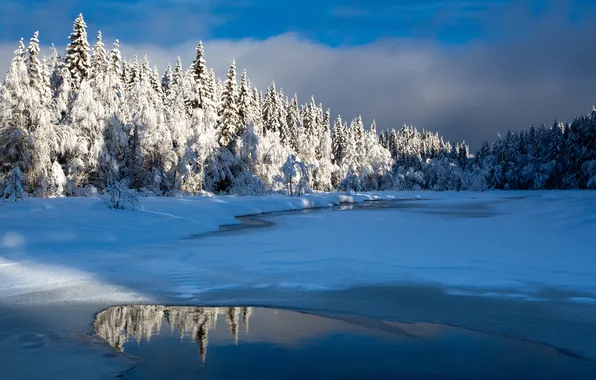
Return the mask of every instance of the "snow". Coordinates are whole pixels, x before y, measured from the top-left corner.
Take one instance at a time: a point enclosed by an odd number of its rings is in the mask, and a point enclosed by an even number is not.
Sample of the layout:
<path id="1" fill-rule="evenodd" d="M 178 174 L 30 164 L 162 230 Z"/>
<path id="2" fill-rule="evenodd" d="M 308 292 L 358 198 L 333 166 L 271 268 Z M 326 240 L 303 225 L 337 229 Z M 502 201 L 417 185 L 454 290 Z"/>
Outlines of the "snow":
<path id="1" fill-rule="evenodd" d="M 140 257 L 135 258 L 129 249 L 147 249 L 144 255 L 154 255 L 153 247 L 157 244 L 176 242 L 183 245 L 188 244 L 184 239 L 195 235 L 218 230 L 220 225 L 239 223 L 235 216 L 329 206 L 366 200 L 397 198 L 404 195 L 388 193 L 351 196 L 337 194 L 315 194 L 299 197 L 268 196 L 254 197 L 226 197 L 142 198 L 144 210 L 135 212 L 109 209 L 99 200 L 91 198 L 64 198 L 46 199 L 30 198 L 23 202 L 4 202 L 0 203 L 0 291 L 0 299 L 20 294 L 70 287 L 101 287 L 101 277 L 106 277 L 106 271 L 121 277 L 111 278 L 116 282 L 127 277 Z M 184 262 L 168 255 L 163 257 L 166 262 L 172 260 L 184 266 Z M 137 301 L 144 298 L 137 294 L 133 298 Z M 196 285 L 192 284 L 196 292 L 202 291 Z M 152 273 L 155 268 L 148 268 Z"/>
<path id="2" fill-rule="evenodd" d="M 563 348 L 584 357 L 595 358 L 593 318 L 596 301 L 596 232 L 596 193 L 587 191 L 543 192 L 389 192 L 353 195 L 315 194 L 298 197 L 271 196 L 245 197 L 224 196 L 176 198 L 142 198 L 143 211 L 108 210 L 101 200 L 89 198 L 28 199 L 18 202 L 0 202 L 0 307 L 8 312 L 0 316 L 6 338 L 0 337 L 0 356 L 9 358 L 6 363 L 40 361 L 39 370 L 48 378 L 56 377 L 65 366 L 55 366 L 52 358 L 58 357 L 79 372 L 72 379 L 101 375 L 94 367 L 114 374 L 129 367 L 131 363 L 110 361 L 80 344 L 73 348 L 73 336 L 88 331 L 93 314 L 111 305 L 136 303 L 151 304 L 179 304 L 272 305 L 309 310 L 352 313 L 381 319 L 437 322 L 510 335 Z M 213 233 L 222 225 L 239 223 L 237 216 L 386 199 L 402 199 L 397 208 L 267 214 L 254 217 L 274 223 Z M 11 339 L 32 333 L 59 335 L 56 340 L 32 351 L 26 337 L 24 345 Z M 7 378 L 24 378 L 27 366 L 7 366 L 16 372 Z M 31 325 L 39 318 L 41 326 Z"/>
<path id="3" fill-rule="evenodd" d="M 442 286 L 448 294 L 544 301 L 541 291 L 552 288 L 573 292 L 568 301 L 588 305 L 596 294 L 596 258 L 592 248 L 596 240 L 596 193 L 579 191 L 545 192 L 434 193 L 426 192 L 375 193 L 352 196 L 322 193 L 296 197 L 273 196 L 243 197 L 222 196 L 178 198 L 143 198 L 143 211 L 108 210 L 99 200 L 88 198 L 37 199 L 0 204 L 0 299 L 25 301 L 26 297 L 14 297 L 40 291 L 72 288 L 73 292 L 55 292 L 53 297 L 34 298 L 36 302 L 76 300 L 86 301 L 86 294 L 94 294 L 88 300 L 149 301 L 157 295 L 174 299 L 200 299 L 200 294 L 228 289 L 289 289 L 312 292 L 379 284 L 425 284 Z M 220 225 L 239 223 L 235 216 L 327 206 L 373 199 L 416 199 L 403 202 L 399 208 L 312 213 L 270 216 L 273 227 L 200 237 L 202 233 L 217 231 Z"/>

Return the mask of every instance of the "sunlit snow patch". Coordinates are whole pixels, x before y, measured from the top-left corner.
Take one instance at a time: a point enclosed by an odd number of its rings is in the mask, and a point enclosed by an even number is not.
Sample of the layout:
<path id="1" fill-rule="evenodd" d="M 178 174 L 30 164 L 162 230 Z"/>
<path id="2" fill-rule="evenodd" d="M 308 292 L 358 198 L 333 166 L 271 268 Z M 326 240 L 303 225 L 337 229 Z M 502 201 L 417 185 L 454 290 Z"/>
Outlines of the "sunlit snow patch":
<path id="1" fill-rule="evenodd" d="M 137 293 L 112 284 L 107 284 L 96 278 L 92 274 L 78 270 L 55 265 L 39 264 L 26 261 L 11 261 L 0 258 L 0 302 L 7 302 L 18 299 L 19 304 L 28 302 L 37 303 L 70 302 L 96 302 L 100 301 L 113 302 L 136 302 L 149 301 L 150 299 Z M 27 296 L 32 294 L 36 296 Z"/>

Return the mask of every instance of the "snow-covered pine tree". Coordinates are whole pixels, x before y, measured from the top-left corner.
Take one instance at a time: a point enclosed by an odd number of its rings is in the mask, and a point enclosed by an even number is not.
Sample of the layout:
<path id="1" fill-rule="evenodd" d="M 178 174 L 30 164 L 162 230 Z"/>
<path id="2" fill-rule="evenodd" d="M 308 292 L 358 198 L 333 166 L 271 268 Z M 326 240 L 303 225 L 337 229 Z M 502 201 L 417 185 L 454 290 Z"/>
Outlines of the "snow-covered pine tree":
<path id="1" fill-rule="evenodd" d="M 262 117 L 263 113 L 262 107 L 263 105 L 261 97 L 259 90 L 256 87 L 252 89 L 251 106 L 251 110 L 252 118 L 254 121 L 254 126 L 255 134 L 260 137 L 263 136 L 264 132 L 263 121 Z"/>
<path id="2" fill-rule="evenodd" d="M 39 42 L 39 32 L 35 32 L 32 38 L 30 39 L 30 43 L 28 47 L 29 58 L 28 61 L 28 69 L 30 80 L 31 87 L 39 90 L 39 87 L 43 85 L 42 70 L 42 66 L 38 56 L 40 51 Z"/>
<path id="3" fill-rule="evenodd" d="M 2 168 L 1 172 L 6 173 L 16 167 L 27 177 L 33 171 L 33 154 L 30 142 L 30 129 L 32 121 L 31 112 L 40 105 L 31 96 L 30 84 L 25 55 L 25 47 L 21 39 L 10 66 L 0 93 L 0 164 Z M 24 185 L 29 186 L 29 190 L 33 190 L 34 178 L 29 178 Z"/>
<path id="4" fill-rule="evenodd" d="M 173 79 L 173 73 L 172 69 L 171 64 L 168 63 L 168 64 L 165 71 L 163 77 L 162 75 L 161 84 L 162 92 L 164 96 L 164 103 L 166 106 L 171 105 L 171 90 Z"/>
<path id="5" fill-rule="evenodd" d="M 15 167 L 9 172 L 3 192 L 3 199 L 10 201 L 15 201 L 24 199 L 25 195 L 22 182 L 21 173 L 19 167 Z"/>
<path id="6" fill-rule="evenodd" d="M 379 138 L 378 135 L 377 130 L 376 123 L 375 119 L 373 119 L 371 125 L 370 130 L 369 128 L 369 133 L 373 136 L 378 139 Z"/>
<path id="7" fill-rule="evenodd" d="M 333 126 L 332 135 L 332 159 L 334 164 L 340 166 L 343 164 L 345 153 L 347 146 L 347 133 L 340 115 L 339 114 Z"/>
<path id="8" fill-rule="evenodd" d="M 300 116 L 300 112 L 297 94 L 294 95 L 288 104 L 286 112 L 287 118 L 286 123 L 288 127 L 289 137 L 287 140 L 289 146 L 294 152 L 299 153 L 299 139 L 300 129 L 302 124 Z"/>
<path id="9" fill-rule="evenodd" d="M 194 92 L 193 97 L 190 101 L 191 106 L 194 108 L 199 108 L 204 109 L 210 107 L 211 100 L 209 94 L 209 74 L 204 57 L 204 48 L 201 40 L 199 42 L 196 49 L 196 57 L 192 64 L 191 69 L 193 74 L 194 84 Z"/>
<path id="10" fill-rule="evenodd" d="M 150 77 L 150 81 L 152 89 L 159 95 L 162 100 L 163 97 L 163 93 L 162 86 L 160 80 L 158 68 L 156 65 L 152 71 L 151 70 Z"/>
<path id="11" fill-rule="evenodd" d="M 122 72 L 122 63 L 123 65 L 120 49 L 120 44 L 118 39 L 116 39 L 113 44 L 113 48 L 110 53 L 110 63 L 112 71 L 122 77 L 123 73 Z"/>
<path id="12" fill-rule="evenodd" d="M 206 95 L 207 98 L 211 100 L 211 106 L 215 112 L 219 107 L 220 95 L 217 79 L 213 68 L 211 68 L 209 72 L 209 77 Z"/>
<path id="13" fill-rule="evenodd" d="M 116 41 L 109 60 L 109 64 L 102 70 L 94 75 L 93 88 L 96 100 L 102 106 L 98 111 L 98 115 L 104 128 L 100 132 L 103 140 L 98 159 L 97 187 L 102 188 L 111 181 L 121 179 L 120 170 L 124 167 L 128 142 L 129 131 L 125 127 L 129 117 L 126 113 L 124 88 L 121 77 L 121 59 L 117 41 Z"/>
<path id="14" fill-rule="evenodd" d="M 178 55 L 176 64 L 173 75 L 172 86 L 177 86 L 180 88 L 180 92 L 182 92 L 183 79 L 184 73 L 182 65 L 181 57 L 179 56 Z"/>
<path id="15" fill-rule="evenodd" d="M 109 58 L 103 42 L 102 32 L 98 31 L 96 44 L 94 45 L 91 58 L 91 68 L 90 72 L 91 77 L 95 77 L 99 75 L 104 75 L 106 74 L 110 64 Z"/>
<path id="16" fill-rule="evenodd" d="M 137 177 L 136 181 L 130 182 L 139 185 L 139 180 L 145 179 L 145 187 L 157 194 L 161 194 L 170 191 L 174 185 L 168 181 L 172 177 L 167 174 L 175 170 L 176 160 L 170 132 L 166 125 L 161 94 L 155 92 L 151 82 L 152 73 L 146 56 L 140 65 L 137 78 L 128 94 L 127 101 L 127 106 L 131 115 L 131 128 L 137 136 L 136 138 L 140 143 L 143 165 L 146 175 Z M 138 166 L 138 147 L 134 145 L 134 149 L 130 149 L 129 154 L 132 158 L 128 161 Z M 139 168 L 129 168 L 129 173 L 136 173 Z M 131 178 L 137 175 L 133 174 Z"/>
<path id="17" fill-rule="evenodd" d="M 48 69 L 39 60 L 39 35 L 37 31 L 30 40 L 28 49 L 29 55 L 28 62 L 30 91 L 28 96 L 30 109 L 29 144 L 31 149 L 32 167 L 27 176 L 32 192 L 39 196 L 53 196 L 58 195 L 54 191 L 58 186 L 53 183 L 52 162 L 59 148 L 59 140 L 55 125 L 52 124 L 51 105 L 51 90 Z"/>
<path id="18" fill-rule="evenodd" d="M 316 167 L 313 172 L 313 189 L 324 191 L 331 191 L 333 187 L 332 182 L 333 167 L 332 160 L 332 145 L 330 125 L 331 112 L 329 108 L 321 117 L 322 109 L 322 105 L 320 105 L 318 114 L 319 114 L 318 128 L 316 141 L 318 145 L 315 151 L 316 157 Z"/>
<path id="19" fill-rule="evenodd" d="M 252 94 L 249 85 L 246 71 L 244 70 L 241 76 L 240 88 L 239 91 L 237 105 L 238 103 L 238 117 L 240 124 L 241 129 L 239 131 L 240 134 L 242 134 L 249 123 L 254 123 L 251 117 L 251 100 Z"/>
<path id="20" fill-rule="evenodd" d="M 272 82 L 268 89 L 266 93 L 262 110 L 263 128 L 264 133 L 280 133 L 279 115 L 278 107 L 280 104 L 278 100 L 279 99 L 278 94 L 276 87 L 275 82 Z"/>
<path id="21" fill-rule="evenodd" d="M 221 146 L 228 149 L 233 153 L 235 144 L 240 128 L 240 121 L 238 115 L 238 110 L 237 99 L 238 99 L 237 90 L 235 60 L 232 59 L 228 72 L 221 99 L 221 112 L 219 116 L 219 127 L 218 125 L 219 142 Z"/>
<path id="22" fill-rule="evenodd" d="M 103 105 L 95 100 L 94 82 L 85 79 L 79 86 L 68 112 L 68 125 L 65 129 L 67 136 L 65 147 L 67 158 L 66 166 L 68 172 L 67 177 L 70 183 L 70 191 L 74 194 L 74 189 L 83 187 L 87 184 L 91 184 L 97 187 L 101 186 L 98 174 L 99 157 L 103 148 L 103 132 L 105 120 L 103 118 L 104 113 Z"/>
<path id="23" fill-rule="evenodd" d="M 292 132 L 288 123 L 287 113 L 289 100 L 285 98 L 283 92 L 281 88 L 277 95 L 276 103 L 277 103 L 275 108 L 276 112 L 277 123 L 279 130 L 280 140 L 283 145 L 287 147 L 291 148 Z"/>
<path id="24" fill-rule="evenodd" d="M 59 78 L 58 76 L 63 65 L 63 62 L 54 44 L 50 44 L 49 53 L 45 60 L 46 62 L 46 66 L 49 77 L 51 93 L 52 97 L 54 97 L 58 87 Z"/>
<path id="25" fill-rule="evenodd" d="M 71 41 L 67 48 L 65 57 L 66 65 L 69 71 L 74 86 L 78 87 L 84 79 L 88 78 L 91 70 L 90 54 L 89 52 L 90 48 L 87 37 L 87 27 L 82 14 L 79 14 L 73 25 L 73 31 L 69 38 Z"/>

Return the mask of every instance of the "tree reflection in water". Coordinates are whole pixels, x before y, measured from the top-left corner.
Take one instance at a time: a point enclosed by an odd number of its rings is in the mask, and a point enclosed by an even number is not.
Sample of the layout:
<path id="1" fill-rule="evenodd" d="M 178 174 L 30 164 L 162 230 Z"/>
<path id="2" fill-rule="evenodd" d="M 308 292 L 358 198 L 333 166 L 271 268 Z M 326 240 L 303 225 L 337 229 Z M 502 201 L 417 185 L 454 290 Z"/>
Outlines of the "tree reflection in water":
<path id="1" fill-rule="evenodd" d="M 241 317 L 246 332 L 248 333 L 249 319 L 252 313 L 252 307 L 189 307 L 150 305 L 136 305 L 132 306 L 118 306 L 112 307 L 98 314 L 94 323 L 95 331 L 119 352 L 123 352 L 125 343 L 134 339 L 138 344 L 143 340 L 149 342 L 152 336 L 160 333 L 164 321 L 169 325 L 171 334 L 177 331 L 181 339 L 191 336 L 195 343 L 199 345 L 199 349 L 203 364 L 206 358 L 209 331 L 214 330 L 217 324 L 218 316 L 223 313 L 226 317 L 228 328 L 235 344 L 238 344 L 239 325 Z"/>

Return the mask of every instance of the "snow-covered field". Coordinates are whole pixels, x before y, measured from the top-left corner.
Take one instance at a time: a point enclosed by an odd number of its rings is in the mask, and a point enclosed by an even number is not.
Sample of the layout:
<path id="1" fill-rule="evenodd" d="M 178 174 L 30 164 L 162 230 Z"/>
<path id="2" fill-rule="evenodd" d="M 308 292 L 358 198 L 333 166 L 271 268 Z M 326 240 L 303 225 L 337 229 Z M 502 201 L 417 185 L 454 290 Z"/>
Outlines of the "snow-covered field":
<path id="1" fill-rule="evenodd" d="M 99 299 L 111 302 L 151 301 L 155 296 L 200 301 L 200 294 L 217 289 L 278 287 L 305 290 L 339 289 L 360 285 L 407 283 L 442 285 L 449 294 L 516 298 L 532 301 L 544 300 L 539 292 L 547 287 L 574 292 L 569 302 L 596 303 L 596 192 L 564 192 L 410 193 L 383 193 L 352 196 L 322 194 L 299 197 L 246 197 L 146 198 L 141 212 L 108 210 L 98 200 L 87 198 L 29 199 L 25 202 L 0 204 L 0 300 L 26 302 L 28 293 L 55 290 L 54 297 L 45 296 L 37 300 L 45 302 L 63 300 L 94 301 Z M 197 234 L 217 230 L 220 225 L 238 223 L 236 216 L 275 211 L 327 206 L 343 202 L 360 202 L 366 199 L 413 199 L 394 209 L 311 213 L 270 217 L 276 227 L 233 234 L 212 235 L 204 238 L 184 239 Z"/>
<path id="2" fill-rule="evenodd" d="M 38 302 L 70 301 L 149 301 L 152 293 L 135 292 L 116 286 L 122 282 L 129 282 L 133 278 L 159 282 L 161 278 L 174 273 L 166 273 L 165 268 L 195 271 L 195 275 L 209 269 L 218 272 L 219 268 L 209 268 L 209 254 L 188 237 L 218 230 L 221 225 L 240 223 L 235 216 L 311 208 L 327 207 L 343 203 L 361 202 L 365 200 L 394 199 L 419 196 L 416 194 L 381 193 L 350 196 L 338 194 L 318 194 L 299 197 L 240 197 L 146 198 L 142 200 L 144 210 L 138 212 L 107 209 L 101 201 L 91 198 L 28 199 L 24 202 L 0 202 L 0 302 L 14 300 L 20 303 L 31 301 L 26 294 L 53 291 L 58 298 L 43 296 Z M 239 239 L 229 246 L 234 250 L 221 247 L 238 258 L 248 259 L 246 252 L 236 252 Z M 187 249 L 200 248 L 200 255 L 180 254 Z M 232 243 L 232 239 L 225 239 L 224 244 Z M 206 283 L 203 291 L 212 286 Z"/>
<path id="3" fill-rule="evenodd" d="M 369 306 L 368 315 L 392 307 L 399 311 L 398 299 L 420 309 L 444 312 L 446 316 L 432 315 L 420 319 L 492 329 L 543 342 L 596 358 L 596 337 L 590 332 L 596 310 L 596 192 L 582 191 L 543 192 L 488 192 L 484 193 L 412 192 L 363 194 L 350 197 L 338 194 L 318 194 L 301 197 L 242 197 L 144 198 L 144 211 L 109 210 L 99 201 L 91 198 L 33 199 L 15 203 L 0 203 L 0 310 L 43 310 L 64 305 L 112 305 L 126 303 L 200 304 L 209 303 L 267 304 L 290 307 L 349 310 L 343 307 L 331 307 L 337 297 L 365 294 L 341 304 L 353 303 L 355 309 Z M 275 224 L 269 227 L 199 235 L 218 230 L 220 225 L 239 223 L 235 216 L 335 205 L 340 202 L 360 202 L 367 200 L 406 200 L 391 208 L 280 214 L 262 217 Z M 404 290 L 413 287 L 439 289 L 442 298 L 416 290 L 417 297 L 404 296 Z M 392 293 L 351 292 L 368 287 L 372 289 L 399 289 Z M 408 319 L 408 308 L 405 303 L 402 310 L 386 316 Z M 447 310 L 455 304 L 462 312 Z"/>

